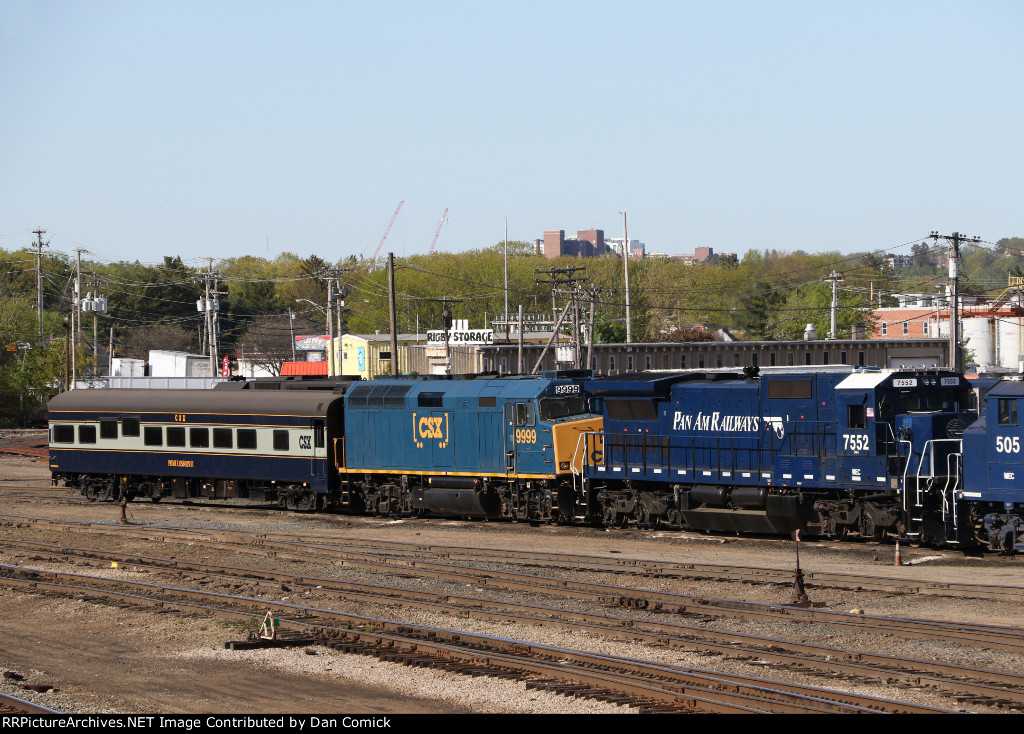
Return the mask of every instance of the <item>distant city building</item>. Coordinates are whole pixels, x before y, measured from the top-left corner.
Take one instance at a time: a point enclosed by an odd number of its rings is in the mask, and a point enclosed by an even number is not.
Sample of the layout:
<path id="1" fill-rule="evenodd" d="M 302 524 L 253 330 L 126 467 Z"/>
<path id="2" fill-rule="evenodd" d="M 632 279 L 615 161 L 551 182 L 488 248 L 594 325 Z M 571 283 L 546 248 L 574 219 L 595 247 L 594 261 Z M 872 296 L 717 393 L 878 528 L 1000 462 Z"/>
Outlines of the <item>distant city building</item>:
<path id="1" fill-rule="evenodd" d="M 550 260 L 560 257 L 596 257 L 607 253 L 608 249 L 605 243 L 603 230 L 596 229 L 578 231 L 576 238 L 565 238 L 565 230 L 549 230 L 544 232 L 543 245 L 543 255 Z"/>
<path id="2" fill-rule="evenodd" d="M 629 242 L 629 248 L 632 259 L 642 259 L 649 256 L 646 252 L 646 247 L 644 243 L 632 238 Z M 606 238 L 605 241 L 611 252 L 621 257 L 623 256 L 623 238 Z"/>
<path id="3" fill-rule="evenodd" d="M 597 257 L 612 253 L 623 258 L 624 237 L 604 237 L 604 230 L 596 229 L 577 231 L 576 238 L 567 238 L 564 230 L 545 230 L 543 239 L 535 240 L 536 254 L 552 259 L 560 257 L 576 257 L 580 258 Z M 685 262 L 702 262 L 714 261 L 724 257 L 738 258 L 737 253 L 715 253 L 711 247 L 696 247 L 694 254 L 680 255 L 672 255 L 662 251 L 648 252 L 645 243 L 635 239 L 629 239 L 630 258 L 634 260 L 657 257 L 681 260 Z"/>
<path id="4" fill-rule="evenodd" d="M 891 270 L 894 270 L 898 267 L 908 267 L 913 265 L 914 259 L 912 256 L 902 255 L 889 255 L 886 259 L 886 263 Z"/>
<path id="5" fill-rule="evenodd" d="M 681 260 L 685 262 L 692 263 L 698 262 L 703 263 L 707 262 L 713 258 L 719 259 L 727 257 L 738 258 L 737 253 L 729 252 L 716 254 L 712 247 L 697 247 L 692 255 L 677 255 L 669 256 L 673 259 Z"/>

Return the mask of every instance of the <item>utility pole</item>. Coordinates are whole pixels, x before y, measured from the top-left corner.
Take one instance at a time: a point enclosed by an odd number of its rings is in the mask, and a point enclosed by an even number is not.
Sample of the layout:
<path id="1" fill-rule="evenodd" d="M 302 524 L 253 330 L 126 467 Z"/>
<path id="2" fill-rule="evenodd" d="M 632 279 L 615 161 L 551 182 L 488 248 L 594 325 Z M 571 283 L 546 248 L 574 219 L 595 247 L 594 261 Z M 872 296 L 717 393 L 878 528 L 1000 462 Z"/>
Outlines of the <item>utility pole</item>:
<path id="1" fill-rule="evenodd" d="M 579 368 L 581 359 L 580 329 L 578 300 L 582 278 L 575 275 L 576 271 L 584 271 L 584 278 L 586 269 L 582 267 L 559 269 L 555 268 L 545 271 L 535 269 L 535 273 L 550 275 L 550 280 L 536 280 L 536 284 L 550 284 L 552 288 L 553 311 L 556 310 L 556 295 L 560 292 L 566 293 L 570 300 L 563 312 L 562 318 L 559 318 L 553 331 L 552 340 L 557 344 L 559 331 L 559 327 L 567 314 L 571 311 L 573 315 L 572 335 L 573 355 L 573 368 Z"/>
<path id="2" fill-rule="evenodd" d="M 969 238 L 958 232 L 954 232 L 950 235 L 942 235 L 937 231 L 932 231 L 930 236 L 936 243 L 939 238 L 946 239 L 950 243 L 949 264 L 950 296 L 950 356 L 949 363 L 954 372 L 960 373 L 964 370 L 963 358 L 960 346 L 959 290 L 958 284 L 959 272 L 960 245 L 965 242 L 976 243 L 981 241 L 980 237 Z"/>
<path id="3" fill-rule="evenodd" d="M 77 380 L 77 346 L 80 340 L 81 322 L 80 308 L 81 306 L 81 254 L 84 248 L 77 248 L 76 271 L 76 275 L 74 289 L 74 309 L 72 317 L 73 342 L 71 352 L 72 369 L 71 384 L 70 389 L 75 389 Z"/>
<path id="4" fill-rule="evenodd" d="M 389 322 L 391 357 L 391 362 L 390 375 L 398 375 L 397 328 L 396 299 L 395 288 L 395 266 L 393 253 L 388 253 L 387 267 L 389 302 Z M 446 348 L 447 346 L 447 335 L 446 337 Z"/>
<path id="5" fill-rule="evenodd" d="M 295 315 L 292 308 L 289 305 L 289 319 L 291 351 L 291 361 L 296 361 L 294 334 L 294 325 Z"/>
<path id="6" fill-rule="evenodd" d="M 831 313 L 830 330 L 828 339 L 833 340 L 837 340 L 837 323 L 838 301 L 838 283 L 846 280 L 841 274 L 834 270 L 830 274 L 822 279 L 826 281 L 831 281 L 832 285 L 832 296 Z"/>
<path id="7" fill-rule="evenodd" d="M 334 287 L 332 274 L 328 270 L 327 291 L 326 316 L 326 324 L 328 335 L 328 377 L 332 377 L 336 376 L 334 341 L 333 314 L 333 297 Z"/>
<path id="8" fill-rule="evenodd" d="M 508 220 L 506 216 L 505 221 L 504 256 L 504 309 L 505 335 L 505 341 L 509 342 L 509 314 L 508 295 L 509 291 L 508 284 Z"/>
<path id="9" fill-rule="evenodd" d="M 98 326 L 96 304 L 96 300 L 98 296 L 98 286 L 96 272 L 92 271 L 92 278 L 93 291 L 92 298 L 93 336 L 93 354 L 94 360 L 93 373 L 94 377 L 99 375 L 98 334 Z"/>
<path id="10" fill-rule="evenodd" d="M 623 220 L 623 230 L 624 234 L 623 251 L 625 283 L 625 300 L 626 322 L 626 344 L 632 344 L 631 309 L 629 268 L 630 252 L 627 227 L 627 212 L 621 212 Z"/>
<path id="11" fill-rule="evenodd" d="M 327 294 L 326 310 L 327 314 L 328 348 L 328 376 L 338 376 L 339 368 L 337 363 L 335 345 L 335 331 L 341 336 L 343 300 L 348 293 L 348 289 L 341 286 L 340 277 L 342 273 L 351 272 L 351 268 L 330 268 L 320 273 L 318 277 L 326 282 Z"/>
<path id="12" fill-rule="evenodd" d="M 46 230 L 40 228 L 33 231 L 37 238 L 35 245 L 37 249 L 36 259 L 37 293 L 37 308 L 39 332 L 39 337 L 41 341 L 44 335 L 43 316 L 43 277 L 41 263 L 42 265 L 42 248 L 49 245 L 49 241 L 44 243 L 42 240 L 42 234 L 46 234 Z"/>
<path id="13" fill-rule="evenodd" d="M 517 365 L 516 374 L 522 374 L 525 366 L 523 357 L 524 347 L 523 318 L 523 305 L 519 303 L 518 310 L 518 342 Z"/>
<path id="14" fill-rule="evenodd" d="M 453 323 L 453 319 L 449 304 L 448 298 L 442 300 L 442 321 L 444 332 L 445 366 L 445 374 L 451 375 L 451 360 L 449 348 L 449 332 Z"/>
<path id="15" fill-rule="evenodd" d="M 209 351 L 210 377 L 218 377 L 218 368 L 217 319 L 219 311 L 219 302 L 215 296 L 224 294 L 216 290 L 220 273 L 213 270 L 212 263 L 217 258 L 209 257 L 202 257 L 208 261 L 208 270 L 203 277 L 205 284 L 205 297 L 197 302 L 198 309 L 204 312 L 207 332 L 207 340 Z"/>

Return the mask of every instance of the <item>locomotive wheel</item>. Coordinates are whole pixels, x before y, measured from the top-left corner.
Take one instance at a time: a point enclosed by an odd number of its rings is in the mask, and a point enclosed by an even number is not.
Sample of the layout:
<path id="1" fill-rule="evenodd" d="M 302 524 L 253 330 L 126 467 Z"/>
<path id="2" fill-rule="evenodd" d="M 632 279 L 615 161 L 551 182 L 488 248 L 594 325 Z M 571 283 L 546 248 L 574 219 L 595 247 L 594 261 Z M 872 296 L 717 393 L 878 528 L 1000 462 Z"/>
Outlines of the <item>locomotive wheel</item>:
<path id="1" fill-rule="evenodd" d="M 638 502 L 635 513 L 637 527 L 649 527 L 649 513 L 642 503 Z"/>
<path id="2" fill-rule="evenodd" d="M 162 495 L 156 495 L 150 497 L 151 501 L 152 502 L 156 503 L 160 501 L 162 499 Z"/>

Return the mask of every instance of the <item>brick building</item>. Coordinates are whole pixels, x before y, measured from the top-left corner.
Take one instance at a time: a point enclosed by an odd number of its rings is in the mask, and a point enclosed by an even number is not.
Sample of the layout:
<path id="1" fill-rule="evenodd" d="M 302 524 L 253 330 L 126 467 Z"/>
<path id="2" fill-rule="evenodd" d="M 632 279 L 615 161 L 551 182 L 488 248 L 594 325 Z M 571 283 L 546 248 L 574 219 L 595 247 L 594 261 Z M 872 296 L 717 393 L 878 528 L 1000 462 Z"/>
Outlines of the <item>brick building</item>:
<path id="1" fill-rule="evenodd" d="M 544 232 L 543 245 L 543 255 L 549 259 L 553 259 L 564 256 L 573 257 L 596 257 L 607 253 L 608 249 L 605 243 L 603 230 L 596 229 L 578 231 L 575 238 L 565 238 L 565 230 L 550 230 Z"/>

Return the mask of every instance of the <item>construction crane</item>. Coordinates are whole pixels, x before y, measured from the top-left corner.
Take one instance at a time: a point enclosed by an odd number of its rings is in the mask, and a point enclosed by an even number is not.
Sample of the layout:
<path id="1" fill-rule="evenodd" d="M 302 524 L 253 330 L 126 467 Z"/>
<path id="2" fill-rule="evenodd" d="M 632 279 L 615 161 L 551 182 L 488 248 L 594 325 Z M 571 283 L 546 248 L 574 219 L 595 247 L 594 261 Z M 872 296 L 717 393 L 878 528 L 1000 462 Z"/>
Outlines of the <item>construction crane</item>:
<path id="1" fill-rule="evenodd" d="M 446 207 L 441 216 L 440 220 L 434 233 L 432 242 L 428 251 L 428 254 L 431 254 L 434 250 L 438 237 L 446 216 L 448 209 Z"/>
<path id="2" fill-rule="evenodd" d="M 373 259 L 376 260 L 387 237 L 404 203 L 404 200 L 399 202 L 375 251 Z"/>

